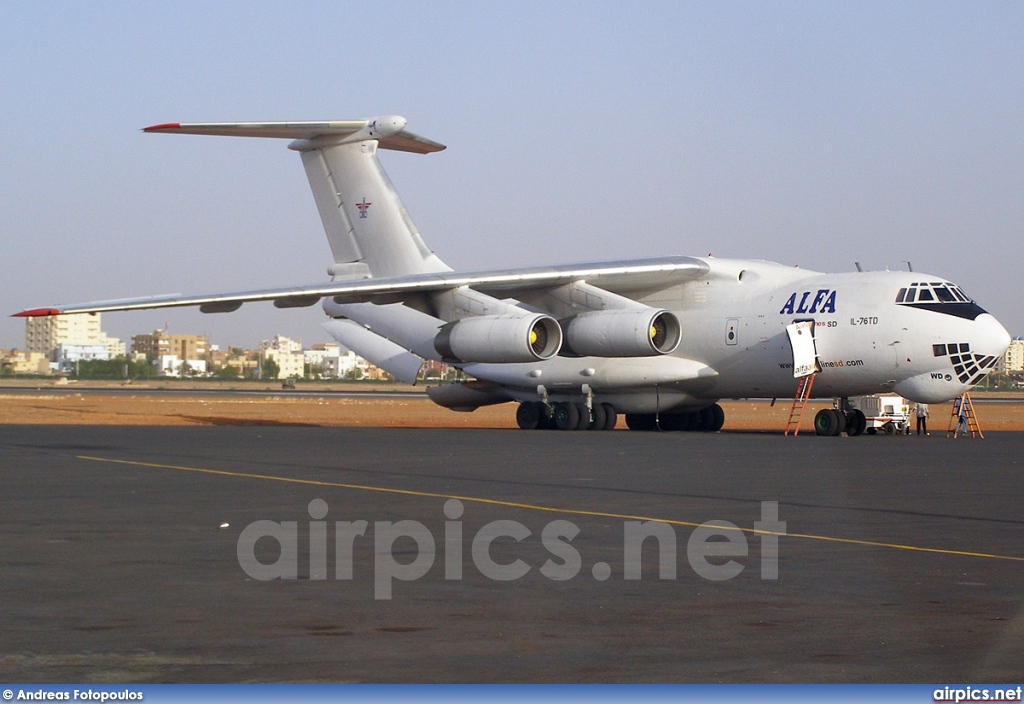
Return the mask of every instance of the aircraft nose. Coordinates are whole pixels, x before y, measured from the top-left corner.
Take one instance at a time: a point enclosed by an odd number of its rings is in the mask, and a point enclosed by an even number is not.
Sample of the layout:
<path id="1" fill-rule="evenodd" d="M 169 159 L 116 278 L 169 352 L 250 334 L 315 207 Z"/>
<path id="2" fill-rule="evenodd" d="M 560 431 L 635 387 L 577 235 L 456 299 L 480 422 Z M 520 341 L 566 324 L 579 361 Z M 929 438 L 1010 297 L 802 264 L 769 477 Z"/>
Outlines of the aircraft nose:
<path id="1" fill-rule="evenodd" d="M 1011 336 L 998 320 L 991 315 L 986 313 L 978 317 L 974 322 L 972 349 L 979 353 L 1000 357 L 1005 353 L 1011 341 Z"/>

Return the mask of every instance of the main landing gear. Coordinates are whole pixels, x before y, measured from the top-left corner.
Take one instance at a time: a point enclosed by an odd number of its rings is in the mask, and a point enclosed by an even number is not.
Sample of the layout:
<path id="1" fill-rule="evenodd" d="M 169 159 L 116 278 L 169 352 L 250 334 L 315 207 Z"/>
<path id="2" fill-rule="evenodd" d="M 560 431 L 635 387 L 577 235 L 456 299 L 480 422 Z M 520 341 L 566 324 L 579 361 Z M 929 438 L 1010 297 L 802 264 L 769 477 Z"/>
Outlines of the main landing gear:
<path id="1" fill-rule="evenodd" d="M 853 408 L 846 398 L 840 400 L 838 408 L 821 410 L 815 415 L 814 425 L 816 434 L 820 436 L 837 436 L 845 431 L 851 437 L 863 434 L 867 426 L 866 416 L 861 410 Z"/>
<path id="2" fill-rule="evenodd" d="M 612 430 L 617 422 L 618 415 L 612 404 L 592 402 L 590 406 L 581 402 L 563 402 L 552 404 L 541 402 L 527 401 L 519 404 L 516 415 L 517 424 L 523 429 L 592 430 Z M 627 427 L 632 430 L 652 431 L 656 430 L 716 432 L 722 428 L 726 416 L 721 406 L 715 404 L 701 410 L 684 413 L 640 414 L 629 413 L 625 415 Z"/>
<path id="3" fill-rule="evenodd" d="M 523 429 L 593 430 L 609 430 L 615 427 L 618 416 L 613 406 L 606 403 L 593 403 L 590 408 L 585 402 L 560 402 L 553 405 L 542 402 L 527 401 L 520 404 L 517 410 L 516 417 L 519 427 Z"/>
<path id="4" fill-rule="evenodd" d="M 632 430 L 644 430 L 715 432 L 721 430 L 725 419 L 725 412 L 718 403 L 701 410 L 681 413 L 643 414 L 626 414 L 626 424 Z"/>

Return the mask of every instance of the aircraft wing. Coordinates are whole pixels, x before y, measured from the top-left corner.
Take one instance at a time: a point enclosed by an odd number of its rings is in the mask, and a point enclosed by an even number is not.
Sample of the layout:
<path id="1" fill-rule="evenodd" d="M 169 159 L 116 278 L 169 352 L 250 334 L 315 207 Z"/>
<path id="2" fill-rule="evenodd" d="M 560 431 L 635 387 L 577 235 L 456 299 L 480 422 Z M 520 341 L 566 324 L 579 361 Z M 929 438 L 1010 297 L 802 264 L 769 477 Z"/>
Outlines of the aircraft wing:
<path id="1" fill-rule="evenodd" d="M 577 281 L 583 281 L 611 292 L 625 295 L 645 291 L 653 291 L 703 276 L 710 269 L 706 263 L 696 258 L 679 256 L 664 258 L 475 272 L 445 272 L 380 279 L 345 280 L 297 286 L 201 295 L 174 294 L 32 308 L 17 313 L 12 317 L 35 317 L 79 313 L 92 313 L 177 307 L 199 306 L 202 312 L 231 312 L 248 302 L 272 301 L 279 308 L 312 306 L 324 297 L 333 297 L 340 303 L 379 301 L 395 302 L 407 295 L 436 292 L 465 286 L 486 293 L 515 298 L 521 292 L 553 288 Z"/>

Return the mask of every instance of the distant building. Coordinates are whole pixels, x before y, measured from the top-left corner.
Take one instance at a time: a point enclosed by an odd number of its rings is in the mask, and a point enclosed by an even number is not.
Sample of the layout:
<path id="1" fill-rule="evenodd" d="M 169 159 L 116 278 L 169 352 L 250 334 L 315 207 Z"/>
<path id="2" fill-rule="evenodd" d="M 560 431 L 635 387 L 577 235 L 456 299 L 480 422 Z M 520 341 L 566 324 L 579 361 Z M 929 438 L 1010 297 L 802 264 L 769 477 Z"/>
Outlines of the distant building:
<path id="1" fill-rule="evenodd" d="M 340 345 L 332 343 L 314 344 L 311 349 L 303 350 L 304 360 L 311 376 L 317 374 L 324 377 L 339 377 L 340 360 L 343 355 Z"/>
<path id="2" fill-rule="evenodd" d="M 301 353 L 303 350 L 301 341 L 296 341 L 280 335 L 275 335 L 273 339 L 261 342 L 261 350 L 265 352 L 269 350 L 282 351 L 290 353 Z"/>
<path id="3" fill-rule="evenodd" d="M 273 360 L 278 366 L 278 379 L 286 379 L 292 377 L 303 377 L 305 374 L 305 358 L 301 350 L 296 352 L 289 351 L 282 349 L 275 349 L 272 348 L 263 350 L 263 357 L 267 360 Z"/>
<path id="4" fill-rule="evenodd" d="M 258 374 L 260 362 L 260 357 L 258 352 L 233 349 L 226 352 L 217 353 L 213 356 L 215 369 L 222 369 L 229 366 L 238 370 L 241 376 L 246 377 L 252 377 Z"/>
<path id="5" fill-rule="evenodd" d="M 1016 337 L 1012 339 L 1006 352 L 997 365 L 998 371 L 1010 374 L 1019 374 L 1024 373 L 1024 338 L 1020 337 Z"/>
<path id="6" fill-rule="evenodd" d="M 69 372 L 75 369 L 76 362 L 94 360 L 108 360 L 112 358 L 108 347 L 100 344 L 67 344 L 61 343 L 54 354 L 53 360 L 58 370 L 64 372 Z"/>
<path id="7" fill-rule="evenodd" d="M 273 360 L 278 366 L 278 379 L 285 379 L 293 377 L 301 378 L 305 376 L 305 356 L 302 349 L 301 341 L 296 341 L 281 335 L 275 335 L 273 339 L 263 341 L 260 348 L 261 360 Z"/>
<path id="8" fill-rule="evenodd" d="M 391 375 L 385 371 L 371 364 L 367 363 L 365 370 L 365 376 L 364 378 L 375 381 L 389 381 L 393 379 Z"/>
<path id="9" fill-rule="evenodd" d="M 164 354 L 159 356 L 154 360 L 160 376 L 167 376 L 176 377 L 180 375 L 181 359 L 176 355 Z"/>
<path id="10" fill-rule="evenodd" d="M 191 362 L 198 361 L 205 361 L 209 354 L 209 340 L 207 336 L 185 335 L 171 335 L 171 347 L 172 351 L 184 360 Z"/>
<path id="11" fill-rule="evenodd" d="M 184 360 L 179 370 L 180 376 L 193 376 L 204 377 L 208 375 L 208 365 L 206 360 L 197 359 L 191 360 Z"/>
<path id="12" fill-rule="evenodd" d="M 14 349 L 16 350 L 4 350 L 0 358 L 0 366 L 6 374 L 39 374 L 46 375 L 51 373 L 51 363 L 48 356 L 40 352 L 32 352 Z"/>
<path id="13" fill-rule="evenodd" d="M 343 353 L 337 358 L 329 359 L 324 361 L 329 365 L 330 375 L 336 378 L 362 378 L 366 376 L 365 371 L 368 366 L 368 362 L 350 350 Z"/>
<path id="14" fill-rule="evenodd" d="M 210 358 L 212 369 L 222 369 L 229 365 L 229 361 L 232 357 L 232 353 L 227 350 L 212 349 L 211 347 Z"/>
<path id="15" fill-rule="evenodd" d="M 26 318 L 26 351 L 43 354 L 52 362 L 58 362 L 57 355 L 58 350 L 63 344 L 67 350 L 73 346 L 86 347 L 103 346 L 106 350 L 107 359 L 125 354 L 125 343 L 102 332 L 100 314 L 96 314 L 74 314 Z"/>
<path id="16" fill-rule="evenodd" d="M 181 360 L 195 361 L 207 359 L 210 349 L 209 340 L 207 336 L 185 335 L 170 335 L 166 331 L 156 330 L 151 334 L 137 335 L 132 338 L 132 353 L 144 355 L 150 359 L 157 359 L 162 356 L 175 355 Z"/>
<path id="17" fill-rule="evenodd" d="M 357 370 L 364 371 L 368 365 L 367 361 L 349 349 L 336 360 L 336 367 L 333 375 L 338 378 L 351 377 Z M 365 377 L 365 374 L 360 375 Z"/>
<path id="18" fill-rule="evenodd" d="M 161 376 L 176 377 L 186 378 L 192 376 L 207 376 L 207 365 L 205 360 L 186 360 L 181 358 L 177 355 L 161 355 L 156 360 L 156 365 Z"/>
<path id="19" fill-rule="evenodd" d="M 162 356 L 171 354 L 170 336 L 163 331 L 158 330 L 150 334 L 137 335 L 132 337 L 132 353 L 135 355 L 141 355 L 149 359 L 155 360 Z"/>

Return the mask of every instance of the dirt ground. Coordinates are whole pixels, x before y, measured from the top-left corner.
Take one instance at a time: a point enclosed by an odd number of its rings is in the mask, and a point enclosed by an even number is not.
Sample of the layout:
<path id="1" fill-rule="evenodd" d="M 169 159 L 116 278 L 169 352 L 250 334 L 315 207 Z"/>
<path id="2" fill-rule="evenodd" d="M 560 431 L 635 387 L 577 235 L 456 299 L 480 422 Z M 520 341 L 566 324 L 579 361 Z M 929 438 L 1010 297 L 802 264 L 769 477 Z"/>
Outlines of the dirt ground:
<path id="1" fill-rule="evenodd" d="M 106 395 L 93 392 L 88 387 L 75 387 L 73 392 L 38 386 L 14 393 L 0 389 L 0 424 L 148 425 L 291 425 L 437 428 L 515 428 L 515 405 L 511 403 L 482 408 L 472 413 L 457 413 L 438 407 L 426 398 L 333 398 L 320 396 L 272 395 L 247 397 L 206 395 L 187 396 L 180 393 L 166 394 L 155 388 L 137 388 L 129 395 Z M 763 401 L 721 401 L 726 414 L 725 430 L 781 431 L 786 423 L 791 401 L 781 399 L 773 406 Z M 975 394 L 978 418 L 983 431 L 1024 430 L 1024 402 L 991 404 L 982 402 L 986 395 Z M 951 410 L 950 404 L 933 404 L 931 408 L 930 429 L 933 433 L 946 431 Z M 811 432 L 814 412 L 830 403 L 808 404 L 801 426 L 801 432 Z M 410 388 L 388 385 L 380 390 L 406 391 Z M 617 428 L 625 428 L 621 417 Z"/>

